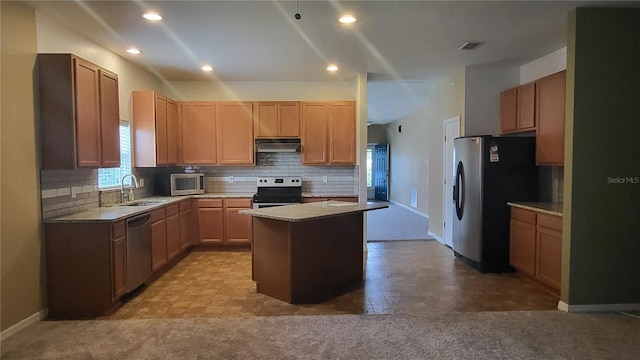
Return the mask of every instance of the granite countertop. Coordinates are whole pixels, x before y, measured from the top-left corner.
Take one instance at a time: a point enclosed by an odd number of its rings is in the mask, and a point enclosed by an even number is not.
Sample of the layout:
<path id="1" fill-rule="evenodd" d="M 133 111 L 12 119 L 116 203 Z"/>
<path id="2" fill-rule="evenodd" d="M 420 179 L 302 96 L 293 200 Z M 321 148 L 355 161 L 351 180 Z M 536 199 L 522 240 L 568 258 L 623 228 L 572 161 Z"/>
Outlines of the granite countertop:
<path id="1" fill-rule="evenodd" d="M 187 199 L 196 198 L 252 198 L 253 194 L 237 193 L 204 193 L 206 194 L 167 197 L 157 196 L 142 198 L 128 203 L 146 203 L 145 205 L 139 206 L 133 206 L 117 204 L 109 206 L 100 207 L 76 213 L 50 219 L 43 220 L 44 223 L 75 222 L 86 222 L 115 221 L 124 219 L 147 212 L 152 211 L 161 207 Z"/>
<path id="2" fill-rule="evenodd" d="M 555 202 L 508 202 L 507 205 L 533 211 L 544 213 L 551 215 L 559 216 L 563 216 L 563 203 Z"/>
<path id="3" fill-rule="evenodd" d="M 353 213 L 362 212 L 386 208 L 389 205 L 373 204 L 363 204 L 350 202 L 336 201 L 323 201 L 321 202 L 289 205 L 239 211 L 240 214 L 250 215 L 255 217 L 259 217 L 292 222 L 298 222 Z"/>
<path id="4" fill-rule="evenodd" d="M 358 197 L 358 194 L 348 194 L 340 193 L 342 194 L 322 193 L 302 193 L 303 198 L 304 197 L 310 198 L 319 197 Z"/>

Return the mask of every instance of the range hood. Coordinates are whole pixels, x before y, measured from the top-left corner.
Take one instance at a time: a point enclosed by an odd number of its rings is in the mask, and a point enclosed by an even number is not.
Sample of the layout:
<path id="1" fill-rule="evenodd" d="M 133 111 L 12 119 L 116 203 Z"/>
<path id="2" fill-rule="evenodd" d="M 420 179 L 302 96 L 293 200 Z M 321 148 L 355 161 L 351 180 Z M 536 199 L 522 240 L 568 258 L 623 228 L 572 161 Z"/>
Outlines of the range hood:
<path id="1" fill-rule="evenodd" d="M 256 139 L 255 144 L 256 152 L 300 152 L 300 139 Z"/>

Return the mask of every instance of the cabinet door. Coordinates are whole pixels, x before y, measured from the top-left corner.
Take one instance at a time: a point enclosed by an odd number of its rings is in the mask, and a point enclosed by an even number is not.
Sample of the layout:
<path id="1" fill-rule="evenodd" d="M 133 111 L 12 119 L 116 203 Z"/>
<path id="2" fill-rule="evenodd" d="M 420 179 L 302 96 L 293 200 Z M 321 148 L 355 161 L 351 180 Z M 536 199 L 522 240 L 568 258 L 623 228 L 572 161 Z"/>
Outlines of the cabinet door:
<path id="1" fill-rule="evenodd" d="M 222 244 L 224 236 L 223 225 L 223 208 L 198 208 L 198 224 L 200 243 L 218 244 Z"/>
<path id="2" fill-rule="evenodd" d="M 278 102 L 256 102 L 254 105 L 254 133 L 256 138 L 272 138 L 278 136 Z"/>
<path id="3" fill-rule="evenodd" d="M 251 165 L 254 161 L 253 113 L 252 103 L 248 102 L 222 102 L 216 104 L 216 110 L 217 126 L 216 130 L 217 140 L 217 156 L 218 164 L 239 165 Z"/>
<path id="4" fill-rule="evenodd" d="M 180 107 L 180 111 L 182 123 L 182 150 L 183 162 L 185 165 L 196 164 L 216 164 L 217 160 L 216 149 L 216 111 L 214 102 L 183 102 Z"/>
<path id="5" fill-rule="evenodd" d="M 517 114 L 517 122 L 516 127 L 518 131 L 535 130 L 535 99 L 536 83 L 530 83 L 528 84 L 522 85 L 517 88 L 517 104 L 516 108 Z"/>
<path id="6" fill-rule="evenodd" d="M 101 151 L 101 167 L 106 168 L 120 167 L 120 147 L 119 126 L 120 122 L 119 111 L 118 88 L 118 80 L 117 75 L 101 70 L 99 71 L 100 97 Z"/>
<path id="7" fill-rule="evenodd" d="M 536 256 L 536 236 L 535 213 L 529 211 L 518 209 L 512 209 L 510 227 L 510 264 L 518 270 L 531 276 L 535 276 Z M 533 219 L 533 223 L 525 222 L 525 217 Z M 518 218 L 517 214 L 522 214 L 522 217 Z"/>
<path id="8" fill-rule="evenodd" d="M 192 233 L 191 231 L 192 227 L 192 223 L 191 219 L 192 213 L 191 209 L 186 209 L 188 210 L 180 211 L 179 216 L 180 238 L 180 250 L 182 251 L 186 249 L 191 246 L 192 240 Z"/>
<path id="9" fill-rule="evenodd" d="M 225 239 L 227 244 L 251 244 L 252 232 L 252 217 L 246 215 L 238 214 L 238 211 L 249 209 L 247 208 L 225 208 L 226 226 L 226 235 Z"/>
<path id="10" fill-rule="evenodd" d="M 356 156 L 356 135 L 355 112 L 354 102 L 344 102 L 331 104 L 331 110 L 329 126 L 329 164 L 339 164 L 350 165 L 355 164 Z"/>
<path id="11" fill-rule="evenodd" d="M 536 138 L 536 163 L 540 165 L 564 165 L 565 104 L 566 72 L 563 71 L 558 73 L 548 76 L 537 81 L 536 100 L 537 107 L 536 116 L 537 121 Z"/>
<path id="12" fill-rule="evenodd" d="M 179 121 L 177 103 L 172 100 L 167 98 L 166 117 L 167 115 L 167 164 L 178 164 L 178 141 L 180 133 Z"/>
<path id="13" fill-rule="evenodd" d="M 167 165 L 168 161 L 167 130 L 167 98 L 156 94 L 155 101 L 155 109 L 156 153 L 156 163 L 159 165 Z"/>
<path id="14" fill-rule="evenodd" d="M 517 113 L 516 109 L 517 105 L 516 90 L 515 88 L 504 91 L 500 95 L 500 121 L 501 133 L 512 132 L 516 130 L 516 123 Z"/>
<path id="15" fill-rule="evenodd" d="M 536 267 L 536 277 L 541 281 L 557 289 L 560 289 L 561 279 L 562 245 L 562 236 L 561 232 L 542 227 L 538 227 L 537 232 L 537 249 L 538 253 Z"/>
<path id="16" fill-rule="evenodd" d="M 75 57 L 74 61 L 75 83 L 76 129 L 77 159 L 77 163 L 78 167 L 92 167 L 96 168 L 101 166 L 101 157 L 100 150 L 101 144 L 99 110 L 99 83 L 98 69 L 95 65 Z"/>
<path id="17" fill-rule="evenodd" d="M 284 102 L 278 104 L 278 137 L 300 137 L 300 106 L 298 102 Z"/>
<path id="18" fill-rule="evenodd" d="M 328 162 L 327 149 L 329 113 L 329 105 L 325 103 L 302 103 L 302 133 L 301 140 L 302 164 L 325 164 Z"/>
<path id="19" fill-rule="evenodd" d="M 176 257 L 180 252 L 180 223 L 178 211 L 178 205 L 174 204 L 166 207 L 166 211 L 167 253 L 167 257 L 169 261 Z"/>
<path id="20" fill-rule="evenodd" d="M 167 238 L 166 223 L 164 215 L 164 208 L 159 210 L 156 210 L 151 213 L 152 220 L 151 229 L 152 253 L 152 271 L 155 271 L 163 267 L 167 262 Z"/>
<path id="21" fill-rule="evenodd" d="M 113 286 L 113 300 L 119 299 L 126 291 L 126 242 L 125 221 L 120 221 L 112 225 L 112 256 Z"/>

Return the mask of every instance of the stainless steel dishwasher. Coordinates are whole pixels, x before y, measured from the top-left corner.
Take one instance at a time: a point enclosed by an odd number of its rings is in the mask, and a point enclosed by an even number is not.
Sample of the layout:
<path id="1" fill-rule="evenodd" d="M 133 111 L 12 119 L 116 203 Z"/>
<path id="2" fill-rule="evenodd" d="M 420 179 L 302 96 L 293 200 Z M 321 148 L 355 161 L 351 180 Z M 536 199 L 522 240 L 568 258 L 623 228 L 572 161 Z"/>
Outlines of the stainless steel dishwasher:
<path id="1" fill-rule="evenodd" d="M 127 219 L 126 223 L 127 227 L 126 266 L 126 292 L 130 292 L 140 286 L 150 277 L 152 269 L 151 248 L 151 220 L 149 212 Z"/>

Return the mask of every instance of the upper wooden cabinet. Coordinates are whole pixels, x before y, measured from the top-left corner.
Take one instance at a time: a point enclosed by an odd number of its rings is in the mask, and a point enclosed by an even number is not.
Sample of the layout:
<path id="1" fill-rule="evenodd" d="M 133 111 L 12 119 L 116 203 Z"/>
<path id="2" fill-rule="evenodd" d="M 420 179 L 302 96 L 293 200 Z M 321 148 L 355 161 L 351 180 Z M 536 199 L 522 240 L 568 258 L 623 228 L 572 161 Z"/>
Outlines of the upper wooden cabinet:
<path id="1" fill-rule="evenodd" d="M 38 54 L 41 144 L 41 165 L 43 169 L 72 169 L 80 167 L 96 168 L 101 167 L 120 167 L 118 79 L 116 75 L 96 65 L 71 54 Z"/>
<path id="2" fill-rule="evenodd" d="M 302 102 L 302 135 L 301 139 L 302 149 L 302 164 L 322 164 L 351 165 L 355 164 L 356 144 L 355 103 L 351 101 L 344 102 Z"/>
<path id="3" fill-rule="evenodd" d="M 253 116 L 254 124 L 254 136 L 257 138 L 296 138 L 300 137 L 300 106 L 299 102 L 254 102 L 254 112 Z"/>
<path id="4" fill-rule="evenodd" d="M 133 91 L 133 119 L 135 167 L 154 167 L 162 165 L 173 165 L 178 164 L 178 148 L 179 126 L 178 112 L 176 102 L 153 91 Z"/>
<path id="5" fill-rule="evenodd" d="M 216 133 L 217 155 L 217 163 L 221 165 L 252 165 L 254 161 L 253 113 L 253 106 L 251 102 L 216 102 Z"/>
<path id="6" fill-rule="evenodd" d="M 501 133 L 507 133 L 528 131 L 532 131 L 536 129 L 535 104 L 536 84 L 533 82 L 503 91 L 500 96 L 500 115 Z"/>
<path id="7" fill-rule="evenodd" d="M 536 103 L 536 120 L 537 124 L 536 135 L 536 163 L 539 165 L 564 165 L 565 105 L 566 71 L 562 71 L 537 80 Z"/>
<path id="8" fill-rule="evenodd" d="M 182 161 L 184 165 L 217 164 L 216 127 L 216 107 L 214 102 L 180 102 L 180 116 L 182 124 Z"/>

